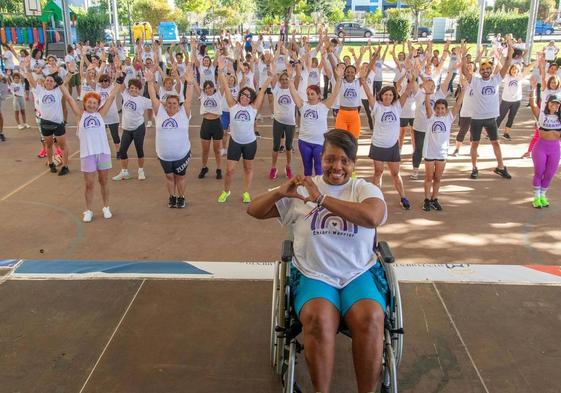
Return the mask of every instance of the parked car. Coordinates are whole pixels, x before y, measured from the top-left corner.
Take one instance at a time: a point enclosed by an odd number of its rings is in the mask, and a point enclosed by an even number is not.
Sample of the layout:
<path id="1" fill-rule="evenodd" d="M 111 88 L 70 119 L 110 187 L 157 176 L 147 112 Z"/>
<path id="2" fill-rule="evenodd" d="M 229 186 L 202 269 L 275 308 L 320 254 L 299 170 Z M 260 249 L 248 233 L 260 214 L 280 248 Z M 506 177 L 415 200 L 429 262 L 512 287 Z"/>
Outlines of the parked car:
<path id="1" fill-rule="evenodd" d="M 358 23 L 352 22 L 344 22 L 337 25 L 335 29 L 335 34 L 341 38 L 344 34 L 348 37 L 364 37 L 368 38 L 374 35 L 374 31 L 366 27 L 362 26 Z"/>
<path id="2" fill-rule="evenodd" d="M 537 20 L 536 23 L 535 34 L 538 35 L 550 35 L 554 33 L 554 26 L 541 20 Z"/>
<path id="3" fill-rule="evenodd" d="M 432 34 L 431 28 L 420 26 L 418 28 L 418 37 L 422 37 L 425 38 Z M 414 29 L 412 29 L 412 34 L 414 33 Z"/>

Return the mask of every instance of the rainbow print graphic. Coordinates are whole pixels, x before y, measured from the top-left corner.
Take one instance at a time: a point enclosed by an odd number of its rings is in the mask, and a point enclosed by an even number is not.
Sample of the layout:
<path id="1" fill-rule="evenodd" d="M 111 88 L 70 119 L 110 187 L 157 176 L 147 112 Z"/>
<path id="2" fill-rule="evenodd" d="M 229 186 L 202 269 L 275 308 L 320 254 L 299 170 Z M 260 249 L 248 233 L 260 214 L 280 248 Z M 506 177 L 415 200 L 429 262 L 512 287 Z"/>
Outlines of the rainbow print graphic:
<path id="1" fill-rule="evenodd" d="M 307 109 L 304 113 L 303 117 L 306 119 L 317 120 L 319 117 L 317 110 L 313 109 Z"/>
<path id="2" fill-rule="evenodd" d="M 394 112 L 390 111 L 386 112 L 384 112 L 381 117 L 381 122 L 386 124 L 393 123 L 397 121 L 397 117 Z"/>
<path id="3" fill-rule="evenodd" d="M 123 106 L 123 108 L 132 111 L 136 111 L 137 107 L 136 103 L 134 101 L 130 100 L 128 100 Z"/>
<path id="4" fill-rule="evenodd" d="M 93 115 L 88 115 L 84 120 L 83 124 L 85 129 L 92 128 L 96 128 L 101 126 L 101 123 L 97 117 Z"/>
<path id="5" fill-rule="evenodd" d="M 234 119 L 235 120 L 240 121 L 247 122 L 251 121 L 251 117 L 249 112 L 246 110 L 240 110 L 235 114 Z"/>
<path id="6" fill-rule="evenodd" d="M 440 121 L 435 121 L 432 126 L 432 133 L 445 133 L 446 131 L 446 126 L 444 122 Z"/>
<path id="7" fill-rule="evenodd" d="M 56 98 L 52 94 L 48 94 L 43 96 L 42 101 L 43 104 L 52 104 L 56 102 Z"/>
<path id="8" fill-rule="evenodd" d="M 165 129 L 176 129 L 178 128 L 178 124 L 176 120 L 172 118 L 168 118 L 162 122 L 162 128 Z"/>
<path id="9" fill-rule="evenodd" d="M 283 105 L 288 105 L 292 104 L 292 100 L 290 96 L 288 95 L 280 95 L 278 99 L 278 104 Z"/>
<path id="10" fill-rule="evenodd" d="M 216 108 L 218 105 L 215 99 L 211 97 L 207 97 L 203 103 L 203 106 L 207 108 Z"/>
<path id="11" fill-rule="evenodd" d="M 491 86 L 486 86 L 482 88 L 481 93 L 484 96 L 490 96 L 495 94 L 495 87 Z"/>
<path id="12" fill-rule="evenodd" d="M 338 236 L 354 237 L 358 232 L 358 225 L 348 221 L 343 218 L 332 213 L 328 210 L 324 208 L 321 208 L 314 213 L 311 224 L 311 228 L 313 235 L 324 235 L 326 234 Z"/>

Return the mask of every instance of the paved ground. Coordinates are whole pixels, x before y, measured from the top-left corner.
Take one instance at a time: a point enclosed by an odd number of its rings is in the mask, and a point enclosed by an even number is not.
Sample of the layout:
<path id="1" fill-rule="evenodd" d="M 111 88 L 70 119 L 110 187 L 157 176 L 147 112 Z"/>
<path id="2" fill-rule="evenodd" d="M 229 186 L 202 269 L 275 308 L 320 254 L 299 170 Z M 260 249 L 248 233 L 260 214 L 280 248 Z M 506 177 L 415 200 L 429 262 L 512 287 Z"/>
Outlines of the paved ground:
<path id="1" fill-rule="evenodd" d="M 279 385 L 268 366 L 268 336 L 270 308 L 270 282 L 226 281 L 10 281 L 0 284 L 0 368 L 1 392 L 279 392 Z M 168 209 L 163 177 L 154 153 L 154 129 L 149 129 L 147 141 L 147 182 L 131 181 L 111 184 L 113 220 L 102 220 L 98 198 L 93 224 L 81 224 L 81 213 L 84 208 L 75 129 L 70 129 L 69 141 L 73 155 L 70 176 L 60 178 L 45 171 L 44 161 L 35 157 L 39 148 L 37 130 L 16 131 L 8 101 L 3 106 L 8 142 L 0 144 L 0 258 L 35 259 L 266 261 L 277 259 L 284 231 L 275 221 L 257 222 L 246 215 L 241 199 L 241 172 L 237 172 L 232 197 L 224 206 L 215 203 L 223 184 L 212 178 L 197 180 L 200 163 L 198 128 L 201 116 L 195 115 L 191 132 L 194 158 L 188 172 L 187 210 Z M 537 287 L 484 285 L 406 284 L 403 294 L 407 332 L 404 362 L 400 370 L 401 392 L 559 392 L 560 287 Z M 390 220 L 379 232 L 390 243 L 398 262 L 429 263 L 559 264 L 561 257 L 560 204 L 561 194 L 558 175 L 550 190 L 551 207 L 540 211 L 530 208 L 532 161 L 517 158 L 525 151 L 532 132 L 528 109 L 522 107 L 512 141 L 502 145 L 513 180 L 503 180 L 492 173 L 494 162 L 489 144 L 484 141 L 480 151 L 481 179 L 469 180 L 469 156 L 450 159 L 442 188 L 443 212 L 422 212 L 422 181 L 409 181 L 411 148 L 405 145 L 404 181 L 414 209 L 403 212 L 387 176 L 383 188 L 389 207 Z M 341 337 L 333 392 L 351 392 L 354 388 L 348 340 Z M 268 180 L 271 140 L 259 139 L 253 195 L 283 182 Z M 369 135 L 365 130 L 359 150 L 358 176 L 370 177 L 373 171 L 367 156 Z M 263 137 L 271 136 L 269 119 L 258 125 Z M 299 378 L 309 392 L 303 362 Z M 302 171 L 298 157 L 295 166 Z"/>

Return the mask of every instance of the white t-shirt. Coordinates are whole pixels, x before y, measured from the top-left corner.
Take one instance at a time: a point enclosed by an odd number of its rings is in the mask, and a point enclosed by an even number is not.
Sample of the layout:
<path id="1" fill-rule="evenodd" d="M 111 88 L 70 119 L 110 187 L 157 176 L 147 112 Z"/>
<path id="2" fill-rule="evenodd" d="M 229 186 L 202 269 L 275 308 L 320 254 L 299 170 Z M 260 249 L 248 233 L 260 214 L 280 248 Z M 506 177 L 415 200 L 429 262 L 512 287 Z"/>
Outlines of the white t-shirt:
<path id="1" fill-rule="evenodd" d="M 162 160 L 167 161 L 175 161 L 183 159 L 189 153 L 191 146 L 189 136 L 189 123 L 190 119 L 185 112 L 184 108 L 180 107 L 178 112 L 174 116 L 169 116 L 163 105 L 160 105 L 156 118 L 156 133 L 155 144 L 157 156 Z"/>
<path id="2" fill-rule="evenodd" d="M 374 81 L 375 73 L 374 71 L 370 71 L 365 79 L 365 84 L 372 92 L 373 90 L 373 85 Z M 365 89 L 364 87 L 361 87 L 361 98 L 362 100 L 366 100 L 368 98 L 366 94 Z"/>
<path id="3" fill-rule="evenodd" d="M 540 105 L 540 112 L 543 112 L 550 96 L 555 95 L 559 95 L 557 94 L 561 93 L 561 88 L 559 89 L 552 90 L 546 88 L 542 93 L 542 97 Z"/>
<path id="4" fill-rule="evenodd" d="M 91 155 L 100 154 L 105 154 L 110 155 L 111 153 L 105 128 L 105 123 L 101 115 L 97 112 L 91 113 L 84 111 L 80 120 L 77 133 L 80 141 L 80 157 L 83 158 Z"/>
<path id="5" fill-rule="evenodd" d="M 4 51 L 3 55 L 5 68 L 13 70 L 15 66 L 14 63 L 14 58 L 13 54 L 9 49 L 8 51 Z"/>
<path id="6" fill-rule="evenodd" d="M 382 148 L 391 148 L 396 144 L 399 138 L 400 130 L 400 119 L 402 108 L 399 100 L 396 100 L 392 105 L 388 106 L 383 105 L 380 101 L 377 101 L 375 106 L 371 109 L 374 126 L 371 142 L 374 146 Z"/>
<path id="7" fill-rule="evenodd" d="M 295 104 L 293 100 L 289 89 L 283 89 L 279 86 L 278 82 L 275 87 L 272 91 L 274 99 L 274 119 L 281 124 L 294 126 L 296 124 L 295 119 Z"/>
<path id="8" fill-rule="evenodd" d="M 9 89 L 15 97 L 23 97 L 24 95 L 25 89 L 24 84 L 20 82 L 21 83 L 10 83 L 9 88 Z"/>
<path id="9" fill-rule="evenodd" d="M 64 120 L 62 108 L 62 101 L 63 95 L 59 88 L 57 87 L 51 90 L 47 90 L 41 86 L 37 85 L 33 92 L 33 93 L 36 98 L 36 103 L 39 103 L 38 109 L 42 119 L 54 122 L 54 123 L 61 124 Z"/>
<path id="10" fill-rule="evenodd" d="M 302 69 L 298 86 L 298 93 L 301 99 L 303 100 L 307 100 L 307 95 L 306 91 L 308 86 L 308 71 L 304 69 Z"/>
<path id="11" fill-rule="evenodd" d="M 538 121 L 539 127 L 542 128 L 549 130 L 561 130 L 561 120 L 557 114 L 551 114 L 547 115 L 542 111 L 541 110 L 539 116 Z"/>
<path id="12" fill-rule="evenodd" d="M 311 204 L 305 204 L 302 200 L 295 198 L 284 198 L 276 202 L 282 224 L 291 226 L 294 237 L 294 266 L 306 277 L 319 280 L 337 288 L 343 288 L 356 278 L 368 270 L 375 264 L 377 259 L 373 249 L 373 243 L 376 233 L 376 229 L 362 227 L 342 217 L 336 215 L 325 208 L 320 209 L 310 217 L 305 217 L 315 206 Z M 363 179 L 350 179 L 343 185 L 328 185 L 321 176 L 316 176 L 311 179 L 317 186 L 320 192 L 334 198 L 359 203 L 370 198 L 376 198 L 384 201 L 382 192 L 379 188 Z M 299 187 L 297 191 L 304 196 L 309 196 L 304 187 Z M 387 214 L 386 210 L 382 224 L 386 222 Z"/>
<path id="13" fill-rule="evenodd" d="M 426 94 L 423 89 L 419 89 L 415 97 L 416 102 L 416 106 L 414 122 L 414 130 L 421 132 L 426 132 L 428 126 L 427 121 L 427 115 L 425 105 L 425 100 Z M 440 99 L 445 99 L 445 95 L 441 93 L 443 92 L 439 88 L 435 93 L 431 94 L 430 97 L 431 106 L 434 110 L 435 102 Z"/>
<path id="14" fill-rule="evenodd" d="M 445 116 L 439 117 L 433 113 L 432 117 L 427 119 L 427 129 L 423 146 L 423 156 L 427 159 L 436 159 L 441 160 L 447 158 L 447 154 L 449 143 L 451 129 L 454 118 L 453 114 L 449 111 Z"/>
<path id="15" fill-rule="evenodd" d="M 308 77 L 308 86 L 313 85 L 320 86 L 322 78 L 322 74 L 319 68 L 314 68 L 312 67 L 309 72 Z"/>
<path id="16" fill-rule="evenodd" d="M 200 106 L 200 114 L 202 115 L 208 113 L 217 115 L 221 115 L 222 111 L 222 102 L 223 98 L 220 92 L 216 91 L 213 95 L 209 96 L 202 92 L 200 98 L 201 105 Z"/>
<path id="17" fill-rule="evenodd" d="M 267 79 L 267 74 L 269 69 L 269 65 L 268 65 L 261 60 L 259 60 L 257 67 L 257 72 L 258 82 L 259 88 L 262 88 L 264 84 Z"/>
<path id="18" fill-rule="evenodd" d="M 415 115 L 417 102 L 416 101 L 416 95 L 412 90 L 409 94 L 403 107 L 402 106 L 401 118 L 406 119 L 414 119 Z M 401 88 L 400 95 L 404 94 L 407 87 L 407 83 L 402 83 Z"/>
<path id="19" fill-rule="evenodd" d="M 183 87 L 183 83 L 181 83 L 180 88 L 180 92 L 178 93 L 175 87 L 176 87 L 176 83 L 174 80 L 174 84 L 171 90 L 167 90 L 162 86 L 160 86 L 159 91 L 160 102 L 165 103 L 167 97 L 171 96 L 175 96 L 179 98 L 179 102 L 182 103 L 184 102 L 184 96 L 183 92 L 184 88 Z"/>
<path id="20" fill-rule="evenodd" d="M 205 67 L 201 65 L 199 68 L 200 80 L 200 84 L 201 88 L 202 88 L 205 81 L 212 81 L 214 85 L 216 85 L 215 76 L 215 67 L 211 65 L 210 67 Z"/>
<path id="21" fill-rule="evenodd" d="M 460 113 L 460 117 L 465 118 L 471 118 L 473 110 L 473 105 L 472 103 L 474 99 L 474 92 L 472 87 L 468 85 L 465 92 Z"/>
<path id="22" fill-rule="evenodd" d="M 507 74 L 504 79 L 504 85 L 502 95 L 502 100 L 509 102 L 517 102 L 522 100 L 522 82 L 524 78 L 522 75 L 518 74 L 517 76 L 513 77 Z"/>
<path id="23" fill-rule="evenodd" d="M 122 129 L 131 131 L 135 130 L 144 123 L 144 114 L 145 110 L 153 108 L 150 99 L 139 95 L 135 97 L 131 96 L 125 89 L 122 94 L 123 101 L 122 110 Z"/>
<path id="24" fill-rule="evenodd" d="M 254 130 L 254 123 L 256 118 L 257 112 L 251 105 L 243 106 L 238 103 L 236 105 L 230 108 L 230 131 L 231 137 L 237 144 L 248 144 L 254 142 L 256 138 Z"/>
<path id="25" fill-rule="evenodd" d="M 285 61 L 285 55 L 279 55 L 276 62 L 276 69 L 277 73 L 281 73 L 287 69 Z"/>
<path id="26" fill-rule="evenodd" d="M 80 99 L 84 99 L 83 98 L 86 93 L 96 91 L 96 87 L 94 87 L 92 87 L 92 84 L 88 83 L 85 79 L 81 84 L 81 88 Z M 95 82 L 93 82 L 93 85 L 95 86 Z"/>
<path id="27" fill-rule="evenodd" d="M 547 45 L 544 49 L 545 60 L 547 61 L 551 61 L 555 60 L 557 54 L 559 50 L 557 47 Z"/>
<path id="28" fill-rule="evenodd" d="M 382 60 L 377 60 L 375 64 L 375 74 L 374 81 L 383 81 L 383 70 L 382 68 L 384 64 L 384 61 Z"/>
<path id="29" fill-rule="evenodd" d="M 75 62 L 75 63 L 79 61 L 77 56 L 72 54 L 67 54 L 64 59 L 65 62 L 68 63 Z"/>
<path id="30" fill-rule="evenodd" d="M 501 74 L 493 75 L 486 81 L 479 77 L 473 76 L 470 84 L 473 89 L 474 93 L 472 104 L 472 119 L 484 119 L 497 118 L 499 115 L 499 107 L 500 103 L 499 94 L 499 89 L 502 79 Z"/>
<path id="31" fill-rule="evenodd" d="M 237 73 L 237 79 L 239 82 L 240 86 L 248 87 L 254 89 L 255 89 L 254 84 L 254 76 L 253 72 L 250 71 L 244 75 L 241 71 Z M 266 76 L 265 79 L 266 81 Z"/>
<path id="32" fill-rule="evenodd" d="M 324 141 L 324 135 L 328 130 L 328 125 L 327 120 L 329 109 L 322 102 L 312 105 L 307 102 L 306 101 L 300 109 L 301 117 L 301 123 L 299 133 L 299 139 L 305 142 L 319 145 L 323 145 Z"/>
<path id="33" fill-rule="evenodd" d="M 239 92 L 239 86 L 237 85 L 232 86 L 234 87 L 229 87 L 232 96 L 235 101 L 237 101 Z M 222 97 L 222 109 L 223 113 L 225 112 L 229 112 L 229 106 L 225 95 L 223 96 Z"/>
<path id="34" fill-rule="evenodd" d="M 120 122 L 116 100 L 115 98 L 111 104 L 111 105 L 109 110 L 105 116 L 104 121 L 106 125 L 112 124 L 116 124 L 120 123 Z M 101 105 L 104 105 L 111 92 L 114 87 L 104 88 L 97 86 L 96 91 L 101 95 Z"/>
<path id="35" fill-rule="evenodd" d="M 360 81 L 357 79 L 351 82 L 348 82 L 343 78 L 339 96 L 339 105 L 343 107 L 355 108 L 361 106 L 361 98 L 360 89 L 361 91 Z"/>

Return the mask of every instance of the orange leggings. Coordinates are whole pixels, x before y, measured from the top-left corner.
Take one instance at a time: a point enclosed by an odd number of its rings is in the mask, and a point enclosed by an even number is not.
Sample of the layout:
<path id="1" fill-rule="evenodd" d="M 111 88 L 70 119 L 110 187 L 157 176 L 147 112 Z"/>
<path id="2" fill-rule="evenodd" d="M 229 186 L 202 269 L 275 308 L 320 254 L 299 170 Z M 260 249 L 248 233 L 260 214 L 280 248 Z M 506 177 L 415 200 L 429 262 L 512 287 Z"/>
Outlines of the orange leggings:
<path id="1" fill-rule="evenodd" d="M 361 124 L 360 116 L 358 110 L 352 110 L 340 109 L 337 115 L 336 120 L 335 127 L 338 129 L 346 130 L 352 133 L 355 138 L 359 139 L 360 134 Z"/>

